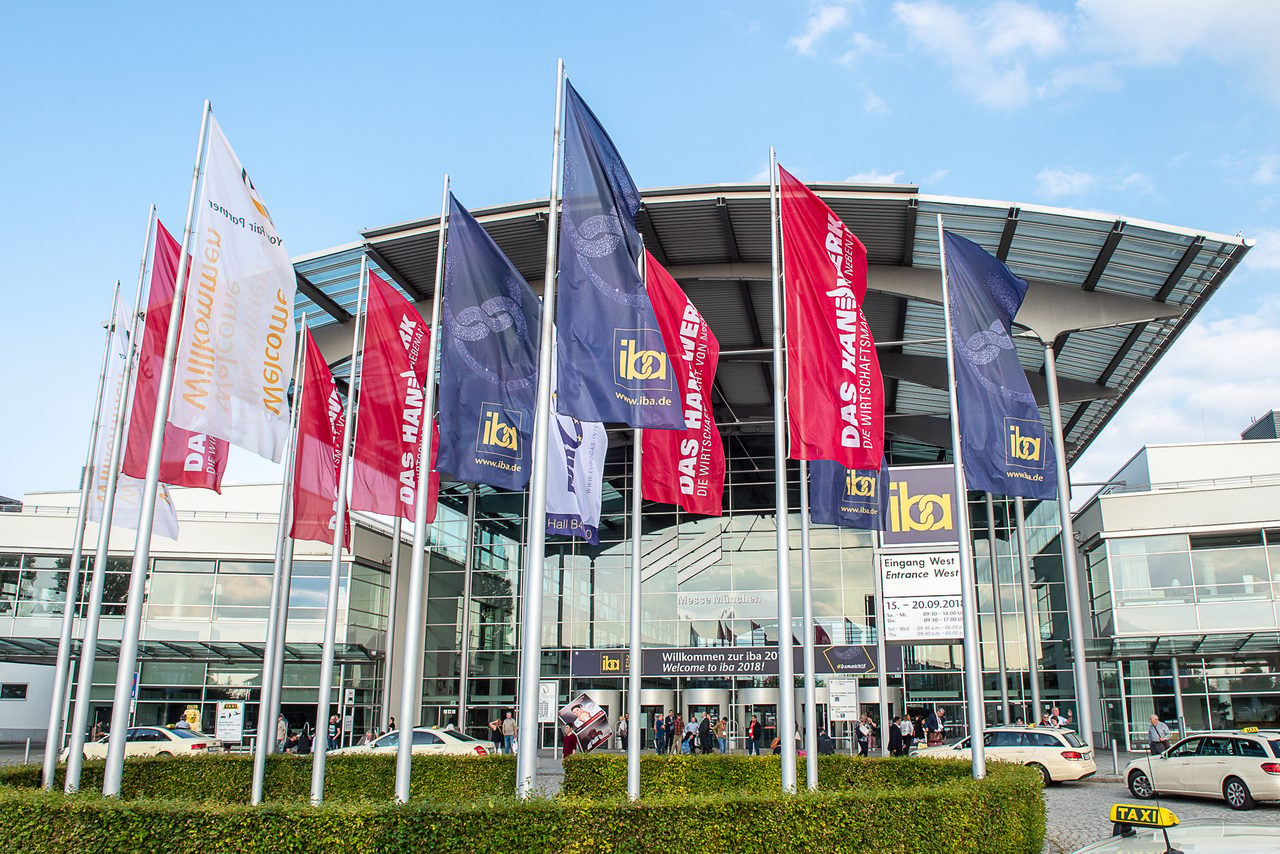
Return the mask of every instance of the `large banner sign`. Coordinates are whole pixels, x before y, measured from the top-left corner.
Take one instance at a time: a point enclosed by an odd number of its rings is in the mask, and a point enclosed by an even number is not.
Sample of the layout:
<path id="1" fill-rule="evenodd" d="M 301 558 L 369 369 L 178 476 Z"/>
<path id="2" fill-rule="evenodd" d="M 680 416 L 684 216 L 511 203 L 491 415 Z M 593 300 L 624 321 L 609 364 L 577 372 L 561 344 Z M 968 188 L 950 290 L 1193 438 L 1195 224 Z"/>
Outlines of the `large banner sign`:
<path id="1" fill-rule="evenodd" d="M 642 650 L 641 668 L 643 676 L 722 676 L 745 675 L 776 676 L 778 672 L 778 653 L 776 647 L 723 646 L 709 647 L 647 648 Z M 816 650 L 816 672 L 820 674 L 857 676 L 876 673 L 877 651 L 872 645 L 819 645 Z M 624 649 L 588 649 L 573 651 L 571 665 L 573 676 L 625 676 L 628 671 L 629 653 Z M 889 669 L 898 669 L 900 653 L 897 649 L 888 649 Z M 797 646 L 793 651 L 795 671 L 801 671 L 802 649 Z"/>
<path id="2" fill-rule="evenodd" d="M 882 541 L 885 546 L 914 546 L 930 544 L 959 544 L 955 510 L 956 504 L 953 467 L 948 465 L 928 466 L 894 467 L 890 469 L 888 505 L 889 524 L 884 528 Z"/>
<path id="3" fill-rule="evenodd" d="M 562 723 L 571 728 L 578 740 L 579 751 L 588 752 L 607 742 L 612 733 L 606 710 L 599 706 L 588 694 L 581 693 L 558 711 L 558 716 Z"/>
<path id="4" fill-rule="evenodd" d="M 960 639 L 964 636 L 958 551 L 933 552 L 881 552 L 878 557 L 882 581 L 885 640 L 889 642 L 910 642 Z"/>
<path id="5" fill-rule="evenodd" d="M 867 530 L 884 529 L 886 521 L 889 485 L 888 465 L 883 462 L 879 470 L 849 470 L 832 461 L 821 460 L 810 463 L 810 515 L 812 523 Z"/>
<path id="6" fill-rule="evenodd" d="M 297 276 L 263 201 L 213 116 L 209 116 L 206 167 L 192 244 L 192 268 L 183 311 L 169 421 L 182 428 L 218 437 L 279 463 L 287 440 L 289 416 L 285 393 L 290 383 L 294 357 L 293 310 Z"/>

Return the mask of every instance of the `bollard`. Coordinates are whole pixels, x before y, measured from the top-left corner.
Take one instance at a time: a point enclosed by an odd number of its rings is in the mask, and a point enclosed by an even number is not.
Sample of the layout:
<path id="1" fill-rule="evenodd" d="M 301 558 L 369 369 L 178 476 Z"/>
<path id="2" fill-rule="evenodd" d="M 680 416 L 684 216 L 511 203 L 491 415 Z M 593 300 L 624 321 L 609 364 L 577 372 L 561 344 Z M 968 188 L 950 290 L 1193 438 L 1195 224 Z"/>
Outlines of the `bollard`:
<path id="1" fill-rule="evenodd" d="M 31 739 L 29 736 L 26 740 L 24 755 L 24 765 L 29 763 L 31 743 Z"/>
<path id="2" fill-rule="evenodd" d="M 1117 741 L 1113 738 L 1111 741 L 1111 749 L 1113 761 L 1113 774 L 1119 775 L 1119 762 Z"/>

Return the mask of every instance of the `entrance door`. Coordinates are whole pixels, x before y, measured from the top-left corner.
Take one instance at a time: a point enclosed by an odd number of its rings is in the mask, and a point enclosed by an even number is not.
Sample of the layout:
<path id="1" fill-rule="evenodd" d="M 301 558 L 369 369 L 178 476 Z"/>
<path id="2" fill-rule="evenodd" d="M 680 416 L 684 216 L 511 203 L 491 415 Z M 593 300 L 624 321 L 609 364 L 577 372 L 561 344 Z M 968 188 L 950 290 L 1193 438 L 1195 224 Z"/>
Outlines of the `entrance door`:
<path id="1" fill-rule="evenodd" d="M 762 728 L 762 734 L 760 743 L 761 753 L 768 753 L 773 740 L 777 735 L 777 704 L 747 704 L 739 708 L 738 732 L 745 738 L 752 715 L 756 716 Z"/>
<path id="2" fill-rule="evenodd" d="M 655 731 L 655 720 L 659 717 L 664 715 L 665 711 L 661 705 L 641 705 L 641 719 L 642 725 L 640 729 L 641 737 L 641 750 L 654 747 Z M 633 724 L 630 737 L 635 737 L 636 729 Z"/>

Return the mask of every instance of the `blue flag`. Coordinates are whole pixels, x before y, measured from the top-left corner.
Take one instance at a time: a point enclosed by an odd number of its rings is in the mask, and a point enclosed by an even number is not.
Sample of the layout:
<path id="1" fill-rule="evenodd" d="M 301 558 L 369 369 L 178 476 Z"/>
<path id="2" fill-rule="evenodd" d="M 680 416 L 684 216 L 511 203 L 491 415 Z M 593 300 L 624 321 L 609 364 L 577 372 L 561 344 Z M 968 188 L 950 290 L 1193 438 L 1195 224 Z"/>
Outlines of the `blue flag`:
<path id="1" fill-rule="evenodd" d="M 889 466 L 883 461 L 879 470 L 861 470 L 851 471 L 832 461 L 821 460 L 809 462 L 810 518 L 814 524 L 830 524 L 842 527 L 883 531 L 886 527 L 889 485 Z"/>
<path id="2" fill-rule="evenodd" d="M 1057 480 L 1053 449 L 1011 338 L 1011 324 L 1029 287 L 1000 261 L 974 243 L 946 231 L 945 242 L 960 431 L 968 488 L 1002 495 L 1046 499 L 1057 499 Z"/>
<path id="3" fill-rule="evenodd" d="M 559 385 L 557 412 L 586 421 L 621 422 L 637 428 L 685 429 L 681 397 L 639 266 L 643 248 L 635 219 L 641 205 L 639 193 L 607 133 L 570 84 L 566 84 L 566 119 L 557 306 Z"/>
<path id="4" fill-rule="evenodd" d="M 482 483 L 505 489 L 522 490 L 529 481 L 537 379 L 541 303 L 520 274 L 475 219 L 451 194 L 449 213 L 441 327 L 441 371 L 439 391 L 439 448 L 436 468 L 461 482 Z"/>

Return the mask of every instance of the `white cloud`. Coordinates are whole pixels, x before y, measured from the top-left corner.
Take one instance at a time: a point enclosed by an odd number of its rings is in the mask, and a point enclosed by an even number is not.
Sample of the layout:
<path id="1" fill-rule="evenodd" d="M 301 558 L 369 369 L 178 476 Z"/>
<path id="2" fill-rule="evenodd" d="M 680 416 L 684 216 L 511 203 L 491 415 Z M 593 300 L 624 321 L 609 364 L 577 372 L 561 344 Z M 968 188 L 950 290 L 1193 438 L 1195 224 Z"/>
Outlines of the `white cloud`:
<path id="1" fill-rule="evenodd" d="M 1242 263 L 1242 269 L 1249 269 L 1272 272 L 1280 270 L 1280 229 L 1262 229 L 1247 235 L 1251 239 L 1256 240 L 1256 244 L 1246 255 Z M 1280 407 L 1280 399 L 1276 403 Z"/>
<path id="2" fill-rule="evenodd" d="M 1273 302 L 1250 313 L 1207 322 L 1198 319 L 1187 329 L 1071 471 L 1073 482 L 1101 481 L 1107 478 L 1144 445 L 1152 444 L 1236 439 L 1255 418 L 1280 404 L 1280 303 Z M 1270 260 L 1280 267 L 1280 255 Z M 1272 235 L 1280 242 L 1280 231 Z"/>
<path id="3" fill-rule="evenodd" d="M 888 46 L 884 43 L 862 32 L 856 32 L 849 39 L 850 48 L 840 56 L 839 61 L 843 64 L 850 64 L 862 56 L 883 56 L 890 53 Z"/>
<path id="4" fill-rule="evenodd" d="M 817 7 L 809 17 L 804 32 L 789 39 L 788 44 L 801 54 L 809 56 L 814 55 L 814 45 L 833 31 L 845 24 L 848 19 L 848 10 L 842 6 L 827 5 Z"/>
<path id="5" fill-rule="evenodd" d="M 864 108 L 867 114 L 878 115 L 887 114 L 889 110 L 888 104 L 873 91 L 868 90 L 864 99 Z"/>
<path id="6" fill-rule="evenodd" d="M 1256 166 L 1252 178 L 1256 183 L 1267 184 L 1274 183 L 1280 175 L 1280 155 L 1271 154 L 1258 156 Z"/>
<path id="7" fill-rule="evenodd" d="M 748 183 L 768 183 L 770 180 L 770 168 L 766 165 L 748 179 Z"/>
<path id="8" fill-rule="evenodd" d="M 875 184 L 888 184 L 897 183 L 899 178 L 904 174 L 903 170 L 891 172 L 882 172 L 874 170 L 870 170 L 849 176 L 844 181 L 848 183 Z"/>
<path id="9" fill-rule="evenodd" d="M 1154 185 L 1150 178 L 1139 172 L 1133 172 L 1126 175 L 1122 175 L 1116 182 L 1115 187 L 1123 192 L 1147 194 L 1154 191 Z"/>
<path id="10" fill-rule="evenodd" d="M 934 184 L 941 181 L 949 174 L 950 170 L 945 168 L 934 170 L 926 179 L 924 184 L 929 185 Z"/>
<path id="11" fill-rule="evenodd" d="M 900 2 L 894 6 L 894 15 L 907 28 L 911 40 L 949 70 L 955 85 L 985 106 L 1001 109 L 1021 107 L 1030 100 L 1034 92 L 1021 56 L 1024 49 L 1035 55 L 1047 55 L 1060 51 L 1065 43 L 1056 17 L 1019 3 L 1004 2 L 988 7 L 984 15 L 973 17 L 935 0 L 916 3 Z"/>
<path id="12" fill-rule="evenodd" d="M 1050 198 L 1079 195 L 1091 189 L 1097 184 L 1098 180 L 1096 176 L 1087 172 L 1065 169 L 1043 169 L 1036 175 L 1037 189 L 1037 194 Z"/>

